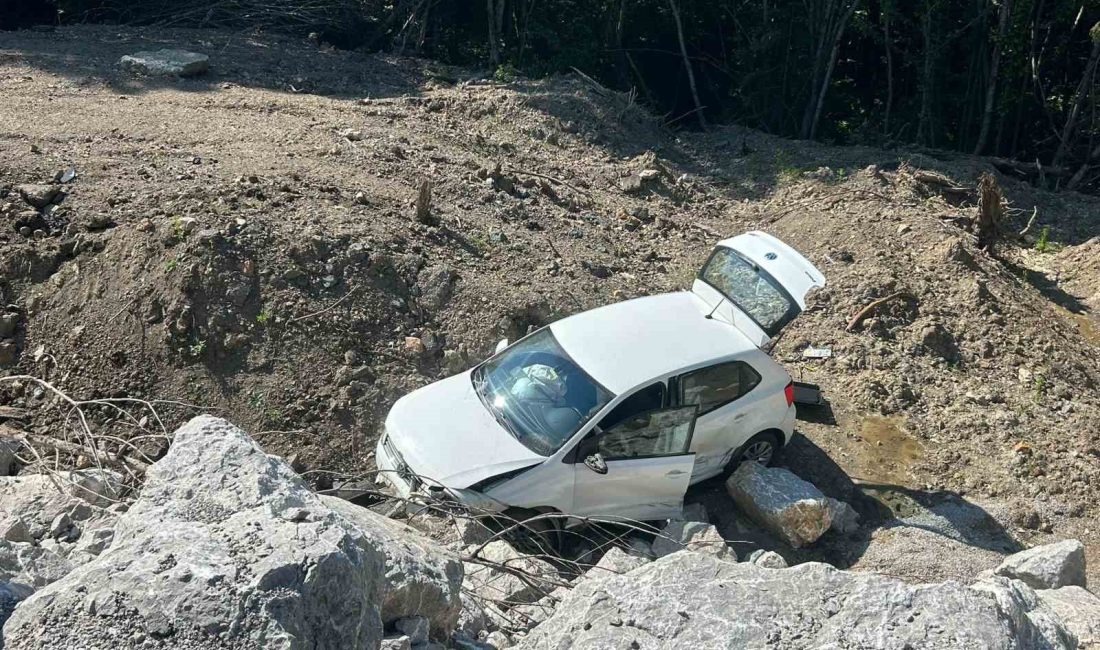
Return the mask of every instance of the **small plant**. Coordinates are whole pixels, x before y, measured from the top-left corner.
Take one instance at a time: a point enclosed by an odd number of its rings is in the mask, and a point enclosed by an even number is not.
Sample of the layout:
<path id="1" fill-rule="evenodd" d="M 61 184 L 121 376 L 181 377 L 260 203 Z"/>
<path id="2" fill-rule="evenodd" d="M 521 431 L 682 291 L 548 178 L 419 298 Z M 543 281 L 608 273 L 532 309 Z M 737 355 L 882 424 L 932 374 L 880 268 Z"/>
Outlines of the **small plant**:
<path id="1" fill-rule="evenodd" d="M 174 272 L 178 265 L 178 259 L 170 259 L 165 265 L 165 270 L 169 273 Z"/>
<path id="2" fill-rule="evenodd" d="M 206 347 L 206 343 L 203 339 L 203 341 L 199 341 L 189 346 L 189 351 L 192 357 L 196 358 L 200 357 L 204 354 Z"/>
<path id="3" fill-rule="evenodd" d="M 265 325 L 274 317 L 269 307 L 265 307 L 256 317 L 256 322 L 261 325 Z"/>
<path id="4" fill-rule="evenodd" d="M 1033 401 L 1037 403 L 1041 401 L 1047 387 L 1047 383 L 1044 374 L 1036 374 L 1036 375 L 1033 381 Z"/>
<path id="5" fill-rule="evenodd" d="M 174 234 L 176 239 L 182 241 L 186 235 L 182 218 L 177 214 L 173 219 L 172 225 Z"/>
<path id="6" fill-rule="evenodd" d="M 518 71 L 515 66 L 509 63 L 506 63 L 499 66 L 494 73 L 494 80 L 499 83 L 510 83 L 515 81 L 518 75 Z"/>
<path id="7" fill-rule="evenodd" d="M 1046 253 L 1051 251 L 1051 245 L 1049 240 L 1050 230 L 1050 226 L 1044 226 L 1038 239 L 1033 248 L 1040 253 Z"/>

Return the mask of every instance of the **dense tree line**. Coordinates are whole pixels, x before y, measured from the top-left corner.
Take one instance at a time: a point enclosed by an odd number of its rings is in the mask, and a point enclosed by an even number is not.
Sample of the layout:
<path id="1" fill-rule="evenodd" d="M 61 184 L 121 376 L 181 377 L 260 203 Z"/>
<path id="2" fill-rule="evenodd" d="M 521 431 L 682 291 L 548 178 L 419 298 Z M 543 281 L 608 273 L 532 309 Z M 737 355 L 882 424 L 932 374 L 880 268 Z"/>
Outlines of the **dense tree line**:
<path id="1" fill-rule="evenodd" d="M 58 0 L 66 20 L 105 20 L 317 32 L 335 45 L 414 53 L 462 64 L 489 64 L 503 77 L 516 73 L 540 75 L 577 68 L 616 89 L 636 89 L 640 97 L 678 126 L 705 127 L 710 122 L 736 122 L 785 136 L 881 145 L 905 143 L 1001 157 L 1005 165 L 1059 188 L 1100 186 L 1100 97 L 1097 80 L 1100 51 L 1100 0 Z"/>

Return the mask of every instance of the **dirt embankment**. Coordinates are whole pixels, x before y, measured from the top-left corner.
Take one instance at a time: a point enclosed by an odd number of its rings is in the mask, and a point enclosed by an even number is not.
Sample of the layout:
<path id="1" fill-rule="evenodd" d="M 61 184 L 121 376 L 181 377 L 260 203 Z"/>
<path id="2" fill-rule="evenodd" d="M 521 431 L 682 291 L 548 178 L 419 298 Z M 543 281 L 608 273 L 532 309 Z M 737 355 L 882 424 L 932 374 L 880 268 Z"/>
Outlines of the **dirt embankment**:
<path id="1" fill-rule="evenodd" d="M 0 36 L 0 301 L 11 315 L 2 350 L 17 371 L 40 376 L 78 397 L 143 396 L 201 405 L 244 425 L 272 452 L 292 456 L 306 469 L 352 474 L 370 469 L 375 432 L 390 405 L 405 392 L 477 362 L 500 338 L 609 301 L 685 287 L 716 239 L 756 227 L 779 235 L 817 263 L 831 283 L 787 332 L 776 352 L 795 376 L 822 384 L 832 409 L 806 424 L 784 463 L 833 491 L 881 488 L 886 504 L 934 501 L 949 493 L 985 504 L 1012 537 L 1078 536 L 1089 543 L 1094 568 L 1100 533 L 1088 524 L 1100 511 L 1100 345 L 1096 337 L 1097 246 L 1100 201 L 1086 196 L 1047 193 L 1000 176 L 1019 229 L 1034 209 L 1061 251 L 1037 252 L 1030 241 L 1005 240 L 992 255 L 979 250 L 967 228 L 982 160 L 923 152 L 833 147 L 787 141 L 729 126 L 706 134 L 671 134 L 626 98 L 594 88 L 577 77 L 505 84 L 421 61 L 320 50 L 304 42 L 213 32 L 155 32 L 89 27 Z M 209 53 L 213 70 L 196 80 L 161 81 L 128 77 L 114 65 L 122 54 L 172 45 Z M 16 185 L 49 182 L 70 167 L 78 173 L 55 208 L 36 212 L 15 192 Z M 0 403 L 34 408 L 47 398 L 32 386 L 0 388 Z M 899 293 L 850 332 L 847 323 L 865 304 Z M 417 220 L 415 201 L 423 181 L 431 182 L 431 217 Z M 161 405 L 170 427 L 193 411 L 177 404 Z M 802 359 L 808 344 L 832 347 L 829 361 Z M 37 410 L 30 427 L 49 433 L 60 422 Z M 916 170 L 944 174 L 942 183 Z"/>

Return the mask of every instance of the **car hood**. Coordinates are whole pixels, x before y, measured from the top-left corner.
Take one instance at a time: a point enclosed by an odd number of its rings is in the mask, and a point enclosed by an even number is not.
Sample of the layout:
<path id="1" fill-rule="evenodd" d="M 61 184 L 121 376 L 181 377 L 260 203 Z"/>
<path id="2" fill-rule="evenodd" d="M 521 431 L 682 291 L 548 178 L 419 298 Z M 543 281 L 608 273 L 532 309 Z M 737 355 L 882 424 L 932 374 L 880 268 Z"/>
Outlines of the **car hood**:
<path id="1" fill-rule="evenodd" d="M 539 463 L 546 459 L 522 444 L 498 423 L 481 401 L 473 388 L 469 371 L 431 384 L 399 399 L 386 418 L 386 434 L 411 471 L 423 477 L 452 488 L 464 488 L 493 476 Z"/>

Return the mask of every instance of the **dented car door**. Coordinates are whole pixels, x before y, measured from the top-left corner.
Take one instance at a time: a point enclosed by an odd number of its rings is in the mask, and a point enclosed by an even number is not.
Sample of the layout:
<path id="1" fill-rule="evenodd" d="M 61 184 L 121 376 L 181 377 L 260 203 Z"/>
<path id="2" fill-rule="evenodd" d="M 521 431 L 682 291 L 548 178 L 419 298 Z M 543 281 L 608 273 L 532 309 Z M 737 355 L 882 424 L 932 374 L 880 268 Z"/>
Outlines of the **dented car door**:
<path id="1" fill-rule="evenodd" d="M 579 443 L 573 458 L 574 476 L 574 515 L 643 520 L 654 520 L 678 516 L 692 475 L 695 454 L 689 451 L 698 409 L 694 405 L 649 411 L 629 417 L 606 431 L 596 430 Z"/>

